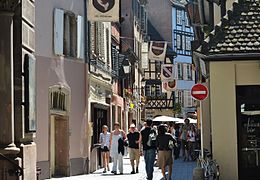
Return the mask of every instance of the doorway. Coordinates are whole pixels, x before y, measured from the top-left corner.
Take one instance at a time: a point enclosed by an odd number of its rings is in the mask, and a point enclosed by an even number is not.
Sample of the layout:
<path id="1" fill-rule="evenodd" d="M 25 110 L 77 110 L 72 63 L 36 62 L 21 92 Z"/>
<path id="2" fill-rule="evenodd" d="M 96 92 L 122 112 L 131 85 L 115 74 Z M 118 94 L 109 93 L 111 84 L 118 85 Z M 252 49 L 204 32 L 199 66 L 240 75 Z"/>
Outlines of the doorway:
<path id="1" fill-rule="evenodd" d="M 51 175 L 53 177 L 61 177 L 68 176 L 70 175 L 69 170 L 70 170 L 69 163 L 69 122 L 67 117 L 58 115 L 51 115 L 51 134 L 50 139 L 51 137 L 50 143 L 51 141 L 50 147 L 51 151 L 50 152 Z"/>
<path id="2" fill-rule="evenodd" d="M 260 172 L 259 174 L 260 168 L 260 100 L 260 86 L 237 86 L 236 90 L 237 96 L 237 119 L 238 141 L 238 148 L 239 180 L 260 180 Z"/>
<path id="3" fill-rule="evenodd" d="M 100 133 L 102 132 L 102 126 L 104 125 L 108 125 L 106 126 L 110 127 L 110 117 L 109 119 L 110 114 L 108 113 L 109 107 L 101 104 L 96 103 L 92 103 L 91 105 L 92 110 L 91 113 L 91 117 L 93 124 L 93 129 L 92 144 L 92 148 L 96 147 L 97 144 L 99 144 Z M 101 152 L 98 148 L 97 153 L 97 165 L 101 167 L 102 163 L 101 155 Z"/>

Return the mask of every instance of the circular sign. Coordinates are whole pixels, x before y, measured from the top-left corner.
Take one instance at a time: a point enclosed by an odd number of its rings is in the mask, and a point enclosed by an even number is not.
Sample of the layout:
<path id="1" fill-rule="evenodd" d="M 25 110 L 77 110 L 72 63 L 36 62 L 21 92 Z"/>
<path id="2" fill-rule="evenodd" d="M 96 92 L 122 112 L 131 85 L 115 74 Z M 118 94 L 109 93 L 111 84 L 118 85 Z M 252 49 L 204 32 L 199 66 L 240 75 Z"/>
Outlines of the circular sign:
<path id="1" fill-rule="evenodd" d="M 201 101 L 207 98 L 208 94 L 208 88 L 205 86 L 201 84 L 196 84 L 192 87 L 191 92 L 192 97 L 196 99 L 197 100 Z"/>

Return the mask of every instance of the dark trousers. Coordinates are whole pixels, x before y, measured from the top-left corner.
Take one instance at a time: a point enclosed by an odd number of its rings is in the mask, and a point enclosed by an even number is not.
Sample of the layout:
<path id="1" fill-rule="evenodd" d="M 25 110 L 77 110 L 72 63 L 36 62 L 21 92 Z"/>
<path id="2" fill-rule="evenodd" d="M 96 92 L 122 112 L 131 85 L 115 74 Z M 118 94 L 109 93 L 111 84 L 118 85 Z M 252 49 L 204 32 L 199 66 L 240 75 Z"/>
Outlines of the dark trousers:
<path id="1" fill-rule="evenodd" d="M 154 165 L 156 154 L 156 150 L 154 149 L 150 149 L 148 150 L 144 150 L 144 154 L 145 166 L 147 175 L 147 179 L 149 180 L 152 180 L 153 178 Z"/>

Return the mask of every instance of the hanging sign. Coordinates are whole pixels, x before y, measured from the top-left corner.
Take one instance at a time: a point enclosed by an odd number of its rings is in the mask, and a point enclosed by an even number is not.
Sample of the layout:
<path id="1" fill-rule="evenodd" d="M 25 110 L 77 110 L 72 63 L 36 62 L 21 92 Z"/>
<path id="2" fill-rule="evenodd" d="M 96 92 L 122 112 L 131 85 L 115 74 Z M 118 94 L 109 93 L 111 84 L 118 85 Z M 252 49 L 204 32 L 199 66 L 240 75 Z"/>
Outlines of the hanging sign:
<path id="1" fill-rule="evenodd" d="M 148 43 L 147 42 L 143 42 L 142 45 L 142 54 L 141 59 L 142 57 L 141 61 L 142 69 L 148 69 L 149 65 L 148 58 Z"/>
<path id="2" fill-rule="evenodd" d="M 167 47 L 167 43 L 165 42 L 161 42 L 151 41 L 150 44 L 149 55 L 149 59 L 151 60 L 160 61 L 164 61 L 166 53 Z"/>
<path id="3" fill-rule="evenodd" d="M 164 80 L 173 80 L 174 78 L 174 65 L 172 64 L 165 64 L 161 65 L 161 79 Z"/>
<path id="4" fill-rule="evenodd" d="M 177 80 L 175 79 L 171 79 L 173 80 L 163 81 L 162 82 L 162 89 L 163 87 L 162 92 L 172 91 L 175 91 L 177 88 Z"/>
<path id="5" fill-rule="evenodd" d="M 112 22 L 116 22 L 119 21 L 119 0 L 89 0 L 88 7 L 88 20 L 91 21 Z"/>

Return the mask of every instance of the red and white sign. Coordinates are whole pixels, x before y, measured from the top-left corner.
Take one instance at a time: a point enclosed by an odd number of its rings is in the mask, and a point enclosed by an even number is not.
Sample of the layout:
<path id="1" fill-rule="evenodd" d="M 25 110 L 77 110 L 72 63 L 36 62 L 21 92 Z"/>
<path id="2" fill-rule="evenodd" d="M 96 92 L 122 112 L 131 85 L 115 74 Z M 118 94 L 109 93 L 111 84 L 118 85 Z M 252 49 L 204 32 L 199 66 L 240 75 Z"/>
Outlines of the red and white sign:
<path id="1" fill-rule="evenodd" d="M 207 98 L 208 94 L 208 88 L 205 86 L 201 84 L 196 84 L 192 87 L 191 92 L 192 97 L 196 99 L 197 100 L 201 101 Z"/>

